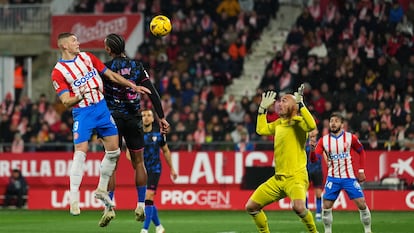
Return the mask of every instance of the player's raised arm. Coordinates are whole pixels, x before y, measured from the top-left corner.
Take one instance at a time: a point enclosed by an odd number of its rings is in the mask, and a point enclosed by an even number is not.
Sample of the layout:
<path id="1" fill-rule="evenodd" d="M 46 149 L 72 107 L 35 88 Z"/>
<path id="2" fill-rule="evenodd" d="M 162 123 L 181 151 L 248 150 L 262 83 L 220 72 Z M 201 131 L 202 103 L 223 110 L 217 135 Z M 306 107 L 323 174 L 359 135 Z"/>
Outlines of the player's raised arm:
<path id="1" fill-rule="evenodd" d="M 271 126 L 275 123 L 267 123 L 266 114 L 267 110 L 275 101 L 275 100 L 277 93 L 273 91 L 270 91 L 262 93 L 262 98 L 261 102 L 259 106 L 258 113 L 256 129 L 257 134 L 262 135 L 274 135 L 274 126 Z"/>
<path id="2" fill-rule="evenodd" d="M 138 86 L 124 78 L 124 77 L 117 73 L 116 73 L 109 69 L 106 69 L 103 74 L 112 81 L 126 87 L 130 87 L 132 89 L 136 92 L 142 94 L 151 94 L 151 91 L 147 88 L 142 86 Z"/>
<path id="3" fill-rule="evenodd" d="M 316 123 L 312 115 L 307 108 L 304 103 L 303 100 L 304 84 L 300 84 L 302 85 L 298 88 L 298 91 L 294 93 L 295 98 L 298 105 L 299 110 L 304 120 L 304 122 L 300 124 L 301 128 L 307 132 L 309 132 L 315 129 L 316 127 Z"/>
<path id="4" fill-rule="evenodd" d="M 162 108 L 161 99 L 158 92 L 155 88 L 151 81 L 150 82 L 149 76 L 145 69 L 142 66 L 142 73 L 146 75 L 146 78 L 140 83 L 142 86 L 147 88 L 151 93 L 147 94 L 150 99 L 153 105 L 155 111 L 159 119 L 160 131 L 163 134 L 169 133 L 168 132 L 170 128 L 170 125 L 166 119 L 165 118 L 164 112 Z"/>

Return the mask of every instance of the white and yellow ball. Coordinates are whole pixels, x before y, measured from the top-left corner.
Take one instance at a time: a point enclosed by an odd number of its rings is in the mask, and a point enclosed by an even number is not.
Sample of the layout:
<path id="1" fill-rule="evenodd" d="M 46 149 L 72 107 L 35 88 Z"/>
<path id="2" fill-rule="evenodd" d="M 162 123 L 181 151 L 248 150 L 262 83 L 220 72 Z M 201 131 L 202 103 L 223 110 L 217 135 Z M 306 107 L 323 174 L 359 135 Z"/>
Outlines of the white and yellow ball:
<path id="1" fill-rule="evenodd" d="M 172 28 L 172 26 L 169 18 L 163 15 L 158 15 L 154 17 L 153 17 L 150 23 L 150 30 L 153 35 L 159 37 L 165 36 L 171 32 Z"/>

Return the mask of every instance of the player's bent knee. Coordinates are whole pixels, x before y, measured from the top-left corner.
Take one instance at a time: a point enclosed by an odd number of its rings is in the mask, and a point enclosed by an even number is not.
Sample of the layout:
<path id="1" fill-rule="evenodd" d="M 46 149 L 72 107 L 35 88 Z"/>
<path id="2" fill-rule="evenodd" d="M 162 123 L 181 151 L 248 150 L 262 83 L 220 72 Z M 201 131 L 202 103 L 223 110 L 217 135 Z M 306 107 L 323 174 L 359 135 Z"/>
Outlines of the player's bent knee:
<path id="1" fill-rule="evenodd" d="M 105 156 L 105 158 L 112 161 L 115 160 L 115 161 L 118 160 L 119 156 L 120 158 L 120 152 L 121 152 L 119 148 L 117 150 L 113 151 L 106 151 Z"/>
<path id="2" fill-rule="evenodd" d="M 258 213 L 261 209 L 260 205 L 256 204 L 258 203 L 253 202 L 250 200 L 246 203 L 245 208 L 245 209 L 250 215 L 254 215 Z"/>

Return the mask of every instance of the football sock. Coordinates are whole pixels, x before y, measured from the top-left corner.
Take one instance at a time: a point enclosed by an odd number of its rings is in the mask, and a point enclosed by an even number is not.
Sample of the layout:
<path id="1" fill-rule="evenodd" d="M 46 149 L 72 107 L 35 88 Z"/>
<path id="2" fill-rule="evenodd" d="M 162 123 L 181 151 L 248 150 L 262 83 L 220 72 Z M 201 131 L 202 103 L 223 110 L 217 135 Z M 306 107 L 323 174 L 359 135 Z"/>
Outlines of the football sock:
<path id="1" fill-rule="evenodd" d="M 322 220 L 324 225 L 325 233 L 331 233 L 332 231 L 332 221 L 333 223 L 332 209 L 323 209 L 322 214 Z"/>
<path id="2" fill-rule="evenodd" d="M 152 219 L 153 211 L 153 201 L 151 200 L 145 200 L 145 209 L 146 217 L 144 221 L 143 228 L 148 230 Z"/>
<path id="3" fill-rule="evenodd" d="M 321 213 L 322 211 L 322 198 L 318 197 L 320 198 L 316 198 L 316 213 Z"/>
<path id="4" fill-rule="evenodd" d="M 253 220 L 255 223 L 259 233 L 270 233 L 270 232 L 268 224 L 267 218 L 263 210 L 258 210 L 260 211 L 250 212 L 249 213 L 253 218 Z"/>
<path id="5" fill-rule="evenodd" d="M 310 212 L 307 208 L 303 213 L 298 214 L 298 215 L 302 220 L 302 221 L 305 225 L 309 232 L 314 233 L 318 232 L 317 231 L 316 227 L 311 211 Z"/>
<path id="6" fill-rule="evenodd" d="M 104 158 L 102 159 L 100 173 L 100 177 L 98 185 L 98 188 L 101 190 L 107 191 L 109 180 L 113 173 L 117 163 L 117 161 L 120 155 L 120 149 L 118 148 L 117 150 L 113 151 L 106 151 Z"/>
<path id="7" fill-rule="evenodd" d="M 143 203 L 145 202 L 146 192 L 147 187 L 145 186 L 136 186 L 137 193 L 138 197 L 138 202 Z"/>
<path id="8" fill-rule="evenodd" d="M 158 211 L 155 205 L 153 205 L 152 220 L 155 226 L 159 226 L 161 224 L 160 221 L 158 214 Z"/>
<path id="9" fill-rule="evenodd" d="M 82 181 L 84 170 L 84 163 L 86 159 L 86 155 L 84 152 L 80 151 L 75 151 L 74 153 L 73 160 L 70 171 L 70 194 L 71 202 L 74 201 L 79 201 L 79 188 Z"/>
<path id="10" fill-rule="evenodd" d="M 114 196 L 114 191 L 109 191 L 108 193 L 108 197 L 109 196 L 112 201 Z"/>
<path id="11" fill-rule="evenodd" d="M 359 210 L 360 216 L 361 221 L 364 227 L 364 229 L 365 233 L 370 233 L 371 231 L 371 216 L 370 211 L 368 207 L 365 207 L 367 208 L 363 210 Z"/>

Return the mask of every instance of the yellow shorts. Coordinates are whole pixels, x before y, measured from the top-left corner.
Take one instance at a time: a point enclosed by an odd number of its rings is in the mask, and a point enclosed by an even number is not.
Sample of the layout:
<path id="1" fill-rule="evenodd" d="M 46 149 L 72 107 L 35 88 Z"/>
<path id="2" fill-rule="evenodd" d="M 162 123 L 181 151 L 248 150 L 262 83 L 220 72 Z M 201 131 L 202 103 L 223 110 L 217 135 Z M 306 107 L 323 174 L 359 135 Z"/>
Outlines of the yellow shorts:
<path id="1" fill-rule="evenodd" d="M 288 197 L 292 200 L 306 200 L 306 193 L 309 185 L 308 176 L 306 169 L 304 172 L 288 177 L 280 175 L 275 175 L 271 177 L 257 188 L 252 195 L 250 199 L 264 207 L 269 204 L 284 198 Z"/>

